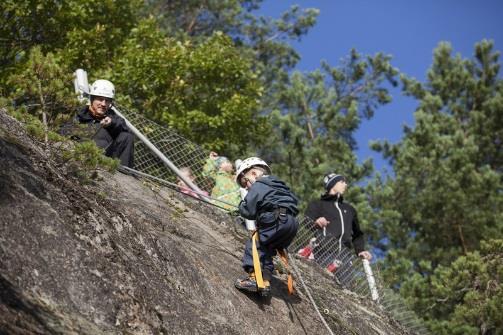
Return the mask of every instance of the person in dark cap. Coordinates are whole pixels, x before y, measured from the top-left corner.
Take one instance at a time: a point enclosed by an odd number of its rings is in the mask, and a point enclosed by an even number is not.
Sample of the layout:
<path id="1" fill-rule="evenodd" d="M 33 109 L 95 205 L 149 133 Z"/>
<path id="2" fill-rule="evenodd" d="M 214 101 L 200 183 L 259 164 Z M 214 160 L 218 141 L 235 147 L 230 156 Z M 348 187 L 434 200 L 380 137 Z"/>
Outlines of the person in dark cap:
<path id="1" fill-rule="evenodd" d="M 339 264 L 336 258 L 337 254 L 341 253 L 344 247 L 349 248 L 353 248 L 358 256 L 368 260 L 372 258 L 371 253 L 365 250 L 365 242 L 364 235 L 360 228 L 356 209 L 349 204 L 343 201 L 343 195 L 347 188 L 347 183 L 346 178 L 342 175 L 334 173 L 330 173 L 324 176 L 323 182 L 325 190 L 320 199 L 312 201 L 308 205 L 305 215 L 314 221 L 314 226 L 317 230 L 318 244 L 314 251 L 314 257 L 318 263 L 327 268 L 328 271 L 334 272 Z M 329 247 L 327 241 L 332 241 Z"/>

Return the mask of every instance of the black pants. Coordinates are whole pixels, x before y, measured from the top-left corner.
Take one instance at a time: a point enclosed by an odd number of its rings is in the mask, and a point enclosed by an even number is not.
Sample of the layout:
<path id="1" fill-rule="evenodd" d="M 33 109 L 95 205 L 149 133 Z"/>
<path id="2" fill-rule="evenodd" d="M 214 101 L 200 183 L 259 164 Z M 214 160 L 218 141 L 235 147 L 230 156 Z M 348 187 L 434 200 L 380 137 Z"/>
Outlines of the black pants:
<path id="1" fill-rule="evenodd" d="M 114 139 L 106 129 L 101 128 L 94 137 L 94 141 L 98 147 L 105 149 L 105 155 L 109 157 L 116 158 L 120 160 L 121 165 L 133 168 L 134 146 L 134 135 L 129 132 L 120 132 Z"/>
<path id="2" fill-rule="evenodd" d="M 294 239 L 298 229 L 298 223 L 292 215 L 288 214 L 284 215 L 280 215 L 276 221 L 268 224 L 259 225 L 259 242 L 257 247 L 264 279 L 270 280 L 274 269 L 273 258 L 276 254 L 276 249 L 286 249 Z M 246 242 L 242 263 L 244 270 L 249 273 L 253 271 L 252 243 L 251 239 Z"/>

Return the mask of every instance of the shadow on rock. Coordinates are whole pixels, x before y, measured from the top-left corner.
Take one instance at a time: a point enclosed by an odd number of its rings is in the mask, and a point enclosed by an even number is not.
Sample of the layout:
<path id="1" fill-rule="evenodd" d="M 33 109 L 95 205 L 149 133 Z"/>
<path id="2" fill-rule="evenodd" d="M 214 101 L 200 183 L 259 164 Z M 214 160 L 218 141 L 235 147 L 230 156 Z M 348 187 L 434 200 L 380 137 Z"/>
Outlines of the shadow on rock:
<path id="1" fill-rule="evenodd" d="M 0 313 L 2 316 L 0 322 L 0 333 L 5 330 L 8 334 L 16 328 L 15 325 L 20 318 L 25 323 L 29 323 L 31 327 L 26 327 L 26 324 L 23 326 L 38 333 L 50 333 L 51 329 L 47 326 L 45 321 L 40 315 L 40 308 L 27 301 L 14 287 L 5 277 L 0 275 Z M 7 311 L 3 309 L 7 307 Z"/>

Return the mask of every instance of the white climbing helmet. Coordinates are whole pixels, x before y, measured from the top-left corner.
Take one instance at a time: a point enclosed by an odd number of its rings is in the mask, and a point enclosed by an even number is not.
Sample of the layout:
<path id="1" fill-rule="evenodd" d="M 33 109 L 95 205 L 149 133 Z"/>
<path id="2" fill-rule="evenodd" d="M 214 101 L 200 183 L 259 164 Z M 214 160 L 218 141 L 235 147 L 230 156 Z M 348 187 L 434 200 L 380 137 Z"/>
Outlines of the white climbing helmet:
<path id="1" fill-rule="evenodd" d="M 271 174 L 271 170 L 268 164 L 263 160 L 257 157 L 250 157 L 246 159 L 242 161 L 241 161 L 239 165 L 236 164 L 236 170 L 235 180 L 237 184 L 241 186 L 239 182 L 240 179 L 245 172 L 251 168 L 255 166 L 258 166 L 264 168 L 267 172 L 267 174 Z"/>
<path id="2" fill-rule="evenodd" d="M 99 96 L 114 99 L 115 93 L 115 87 L 110 81 L 102 79 L 99 79 L 94 82 L 91 86 L 89 94 L 92 96 Z"/>

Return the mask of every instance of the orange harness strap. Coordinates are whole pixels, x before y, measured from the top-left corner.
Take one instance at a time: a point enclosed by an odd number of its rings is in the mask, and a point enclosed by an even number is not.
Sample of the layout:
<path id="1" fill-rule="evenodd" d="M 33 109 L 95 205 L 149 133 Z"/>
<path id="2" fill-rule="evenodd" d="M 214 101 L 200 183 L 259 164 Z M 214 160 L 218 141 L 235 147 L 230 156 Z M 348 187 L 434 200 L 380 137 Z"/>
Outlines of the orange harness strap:
<path id="1" fill-rule="evenodd" d="M 294 292 L 293 281 L 293 278 L 288 268 L 288 257 L 285 249 L 279 249 L 277 250 L 281 260 L 284 265 L 287 272 L 287 282 L 288 292 L 291 296 Z"/>

